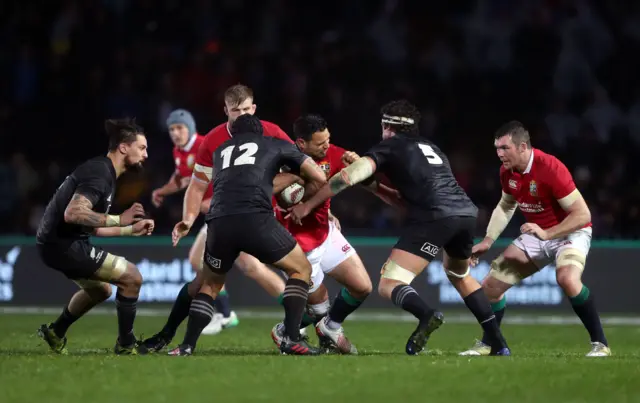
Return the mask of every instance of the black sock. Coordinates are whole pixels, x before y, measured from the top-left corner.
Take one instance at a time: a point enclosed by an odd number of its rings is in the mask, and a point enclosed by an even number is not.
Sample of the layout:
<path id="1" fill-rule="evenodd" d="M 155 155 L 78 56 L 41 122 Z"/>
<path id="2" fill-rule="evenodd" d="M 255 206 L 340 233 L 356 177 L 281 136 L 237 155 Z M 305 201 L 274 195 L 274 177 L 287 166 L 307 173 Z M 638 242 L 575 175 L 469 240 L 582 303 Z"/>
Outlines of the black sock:
<path id="1" fill-rule="evenodd" d="M 587 287 L 583 285 L 581 292 L 576 297 L 569 297 L 574 312 L 578 315 L 589 334 L 592 342 L 600 342 L 608 346 L 608 345 L 592 295 Z"/>
<path id="2" fill-rule="evenodd" d="M 64 337 L 68 329 L 79 317 L 72 315 L 69 310 L 68 311 L 68 306 L 64 308 L 62 313 L 50 327 L 54 332 L 60 338 Z"/>
<path id="3" fill-rule="evenodd" d="M 412 314 L 421 321 L 428 319 L 434 312 L 420 297 L 416 291 L 410 285 L 399 285 L 393 289 L 391 296 L 392 302 L 406 311 Z"/>
<path id="4" fill-rule="evenodd" d="M 496 316 L 492 309 L 488 299 L 481 287 L 464 298 L 464 302 L 468 308 L 473 314 L 483 329 L 483 340 L 486 340 L 486 343 L 496 349 L 507 347 L 506 342 L 502 336 Z"/>
<path id="5" fill-rule="evenodd" d="M 193 299 L 189 311 L 189 318 L 186 332 L 183 343 L 190 346 L 194 349 L 203 329 L 210 323 L 214 313 L 214 299 L 209 295 L 202 293 L 198 293 Z"/>
<path id="6" fill-rule="evenodd" d="M 492 310 L 496 320 L 497 326 L 500 327 L 503 318 L 505 313 L 506 305 L 506 298 L 504 295 L 498 302 L 494 303 L 490 303 L 491 309 Z M 492 341 L 491 335 L 484 331 L 481 342 L 487 345 L 491 345 Z"/>
<path id="7" fill-rule="evenodd" d="M 298 341 L 300 338 L 299 330 L 308 296 L 309 285 L 302 280 L 291 278 L 286 282 L 284 293 L 283 303 L 285 311 L 284 323 L 285 327 L 284 334 L 294 341 Z"/>
<path id="8" fill-rule="evenodd" d="M 181 323 L 188 317 L 190 305 L 193 298 L 188 294 L 188 287 L 190 283 L 186 283 L 180 290 L 173 305 L 167 321 L 161 332 L 166 338 L 172 339 Z"/>
<path id="9" fill-rule="evenodd" d="M 328 314 L 330 320 L 337 323 L 343 323 L 347 316 L 353 312 L 361 305 L 364 300 L 360 300 L 352 296 L 346 288 L 342 288 L 338 294 L 331 307 Z"/>
<path id="10" fill-rule="evenodd" d="M 117 309 L 118 324 L 119 338 L 118 336 L 119 343 L 123 346 L 131 346 L 135 341 L 135 337 L 133 333 L 133 327 L 136 315 L 136 306 L 138 298 L 136 297 L 124 297 L 118 289 L 115 300 Z"/>
<path id="11" fill-rule="evenodd" d="M 226 290 L 222 290 L 218 295 L 214 302 L 214 306 L 217 312 L 221 313 L 224 318 L 228 318 L 231 313 L 229 296 Z"/>
<path id="12" fill-rule="evenodd" d="M 303 329 L 312 324 L 316 324 L 319 319 L 316 322 L 316 318 L 311 316 L 305 311 L 303 314 L 302 321 L 301 319 L 300 329 Z M 277 297 L 278 304 L 284 306 L 284 296 L 285 295 L 281 294 Z"/>

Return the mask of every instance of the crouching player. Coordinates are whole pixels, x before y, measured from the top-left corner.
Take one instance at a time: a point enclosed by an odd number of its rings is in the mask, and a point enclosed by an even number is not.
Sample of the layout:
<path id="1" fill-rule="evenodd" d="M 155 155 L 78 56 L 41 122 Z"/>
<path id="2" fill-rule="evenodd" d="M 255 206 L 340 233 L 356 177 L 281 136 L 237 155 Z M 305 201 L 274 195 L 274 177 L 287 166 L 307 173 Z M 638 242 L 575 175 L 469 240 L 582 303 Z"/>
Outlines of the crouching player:
<path id="1" fill-rule="evenodd" d="M 527 222 L 521 228 L 522 233 L 491 265 L 491 270 L 481 284 L 492 304 L 492 308 L 499 323 L 505 314 L 505 292 L 514 285 L 551 263 L 555 263 L 557 282 L 569 299 L 573 308 L 590 335 L 592 348 L 587 357 L 599 357 L 611 355 L 591 293 L 581 280 L 592 237 L 591 218 L 589 209 L 565 165 L 555 157 L 532 147 L 528 131 L 520 122 L 512 121 L 499 128 L 495 135 L 495 146 L 502 165 L 500 169 L 500 179 L 502 187 L 502 198 L 492 214 L 485 239 L 474 247 L 472 253 L 476 263 L 479 256 L 489 249 L 505 228 L 518 205 Z M 491 342 L 484 337 L 469 350 L 465 351 L 460 355 L 487 355 L 491 349 Z"/>

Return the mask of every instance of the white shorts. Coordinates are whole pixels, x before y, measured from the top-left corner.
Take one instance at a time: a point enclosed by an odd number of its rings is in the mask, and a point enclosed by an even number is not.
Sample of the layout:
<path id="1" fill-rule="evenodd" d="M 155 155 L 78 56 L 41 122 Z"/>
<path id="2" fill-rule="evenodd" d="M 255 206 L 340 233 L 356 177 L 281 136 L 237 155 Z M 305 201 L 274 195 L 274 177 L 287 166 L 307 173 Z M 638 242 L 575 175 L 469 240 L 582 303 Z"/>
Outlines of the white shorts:
<path id="1" fill-rule="evenodd" d="M 325 274 L 329 273 L 343 262 L 352 256 L 356 253 L 354 249 L 349 243 L 341 232 L 335 226 L 330 220 L 329 225 L 329 233 L 323 244 L 305 254 L 312 266 L 311 282 L 309 292 L 312 293 L 322 284 Z"/>
<path id="2" fill-rule="evenodd" d="M 541 269 L 550 264 L 555 262 L 560 251 L 567 249 L 575 249 L 583 253 L 586 258 L 590 249 L 592 234 L 592 227 L 587 227 L 574 232 L 563 238 L 543 241 L 530 234 L 523 234 L 514 240 L 513 243 L 516 247 L 524 251 L 536 266 Z"/>

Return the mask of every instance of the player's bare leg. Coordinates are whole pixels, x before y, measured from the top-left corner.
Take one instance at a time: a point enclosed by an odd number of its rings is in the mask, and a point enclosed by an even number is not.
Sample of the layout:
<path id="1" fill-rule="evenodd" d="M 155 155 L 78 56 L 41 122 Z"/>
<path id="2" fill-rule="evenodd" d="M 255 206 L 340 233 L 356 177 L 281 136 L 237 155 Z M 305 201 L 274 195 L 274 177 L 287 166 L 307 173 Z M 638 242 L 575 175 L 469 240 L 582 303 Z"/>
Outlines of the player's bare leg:
<path id="1" fill-rule="evenodd" d="M 38 335 L 47 342 L 53 352 L 60 354 L 67 354 L 66 346 L 67 342 L 66 333 L 70 326 L 81 317 L 95 306 L 108 299 L 112 293 L 111 285 L 107 283 L 96 281 L 85 280 L 76 282 L 82 288 L 75 293 L 59 317 L 53 322 L 49 324 L 42 324 L 38 330 Z"/>
<path id="2" fill-rule="evenodd" d="M 308 355 L 314 355 L 319 354 L 319 350 L 310 346 L 306 340 L 300 337 L 300 326 L 308 298 L 308 293 L 311 277 L 312 267 L 300 246 L 296 244 L 295 248 L 283 258 L 272 264 L 285 272 L 288 278 L 284 291 L 283 304 L 285 311 L 284 328 L 284 339 L 280 347 L 281 352 L 285 354 Z"/>
<path id="3" fill-rule="evenodd" d="M 319 339 L 328 338 L 337 349 L 340 352 L 344 354 L 357 354 L 357 349 L 348 339 L 345 335 L 342 324 L 346 318 L 360 306 L 372 291 L 372 285 L 371 280 L 359 256 L 356 254 L 351 256 L 333 269 L 328 275 L 344 286 L 334 301 L 328 313 L 327 317 L 321 320 L 316 326 L 316 331 Z"/>
<path id="4" fill-rule="evenodd" d="M 490 341 L 491 348 L 490 355 L 510 355 L 510 351 L 503 336 L 502 335 L 495 315 L 492 311 L 489 301 L 478 281 L 469 275 L 470 266 L 469 259 L 460 259 L 452 258 L 445 250 L 443 253 L 443 265 L 449 280 L 463 299 L 467 307 L 474 315 L 483 329 L 485 335 Z"/>
<path id="5" fill-rule="evenodd" d="M 169 352 L 170 356 L 187 356 L 192 354 L 196 347 L 199 338 L 204 328 L 210 323 L 215 311 L 214 305 L 214 301 L 224 286 L 226 274 L 214 272 L 212 268 L 207 263 L 200 273 L 202 281 L 200 288 L 191 303 L 188 316 L 187 327 L 183 341 L 179 346 Z"/>
<path id="6" fill-rule="evenodd" d="M 390 299 L 395 305 L 412 314 L 419 320 L 419 324 L 408 340 L 406 346 L 406 352 L 410 355 L 416 355 L 423 351 L 428 339 L 433 332 L 440 327 L 444 320 L 443 314 L 429 307 L 426 303 L 410 285 L 414 278 L 421 273 L 429 263 L 429 261 L 406 251 L 398 249 L 393 249 L 389 258 L 382 269 L 378 292 L 383 298 Z"/>
<path id="7" fill-rule="evenodd" d="M 482 280 L 482 288 L 490 303 L 498 325 L 499 327 L 505 314 L 506 304 L 505 293 L 514 285 L 540 270 L 533 262 L 532 262 L 524 251 L 512 244 L 510 244 L 501 255 L 491 263 L 491 269 L 488 275 Z M 489 355 L 491 352 L 492 337 L 484 331 L 482 339 L 477 341 L 471 349 L 462 352 L 461 355 L 470 355 L 474 356 L 485 355 Z"/>
<path id="8" fill-rule="evenodd" d="M 569 299 L 573 309 L 584 325 L 590 336 L 592 348 L 586 357 L 602 357 L 611 355 L 611 351 L 608 345 L 592 295 L 590 291 L 582 282 L 582 275 L 586 258 L 582 252 L 574 249 L 566 249 L 559 252 L 556 259 L 556 277 L 558 284 L 563 290 Z"/>
<path id="9" fill-rule="evenodd" d="M 245 253 L 241 253 L 236 261 L 236 266 L 242 271 L 245 276 L 254 280 L 270 295 L 275 298 L 278 298 L 284 292 L 285 286 L 284 280 L 276 273 L 268 268 L 266 265 L 253 256 Z"/>

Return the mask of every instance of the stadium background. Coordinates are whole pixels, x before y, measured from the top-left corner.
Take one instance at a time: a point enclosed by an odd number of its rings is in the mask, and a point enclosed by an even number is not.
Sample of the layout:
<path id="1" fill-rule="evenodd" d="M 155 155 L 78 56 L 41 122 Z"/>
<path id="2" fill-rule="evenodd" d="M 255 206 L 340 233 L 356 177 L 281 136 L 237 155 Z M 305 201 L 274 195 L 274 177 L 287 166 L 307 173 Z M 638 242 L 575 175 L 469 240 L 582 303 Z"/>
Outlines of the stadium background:
<path id="1" fill-rule="evenodd" d="M 110 247 L 139 263 L 148 282 L 142 289 L 147 301 L 171 301 L 181 282 L 187 280 L 186 248 L 170 249 L 166 236 L 181 214 L 181 194 L 168 199 L 161 209 L 151 207 L 150 192 L 165 182 L 173 170 L 171 146 L 164 122 L 169 111 L 179 107 L 192 110 L 202 135 L 224 120 L 222 92 L 239 81 L 254 88 L 259 117 L 275 122 L 290 133 L 293 120 L 301 113 L 316 112 L 327 117 L 334 143 L 361 153 L 380 139 L 379 106 L 393 98 L 406 97 L 421 107 L 423 132 L 447 152 L 458 180 L 481 210 L 477 235 L 481 236 L 499 195 L 498 162 L 492 145 L 494 129 L 509 119 L 521 119 L 530 129 L 534 145 L 560 157 L 571 170 L 592 211 L 595 240 L 585 279 L 597 294 L 602 312 L 640 312 L 640 305 L 614 279 L 623 275 L 631 285 L 640 275 L 628 264 L 640 258 L 640 177 L 633 163 L 639 157 L 640 127 L 640 95 L 637 72 L 640 66 L 640 6 L 634 3 L 569 0 L 417 1 L 363 0 L 311 2 L 287 0 L 249 1 L 106 0 L 87 2 L 70 0 L 41 2 L 2 1 L 0 5 L 0 131 L 4 140 L 0 155 L 0 301 L 22 305 L 62 305 L 74 286 L 58 275 L 44 268 L 34 254 L 32 237 L 50 195 L 77 163 L 107 150 L 102 121 L 108 117 L 135 116 L 148 133 L 150 159 L 142 173 L 121 179 L 114 211 L 122 210 L 134 201 L 142 201 L 158 224 L 154 239 L 109 241 Z M 366 193 L 352 189 L 334 200 L 332 209 L 363 256 L 374 281 L 400 224 L 399 215 Z M 570 312 L 549 269 L 512 293 L 510 305 Z M 272 305 L 254 286 L 236 274 L 230 285 L 234 305 Z M 419 281 L 430 301 L 451 304 L 441 275 L 436 264 Z M 505 233 L 505 239 L 516 234 L 521 220 L 518 214 Z M 374 296 L 366 305 L 383 306 Z M 480 278 L 486 271 L 479 269 L 473 274 Z M 45 278 L 35 287 L 32 278 Z"/>

